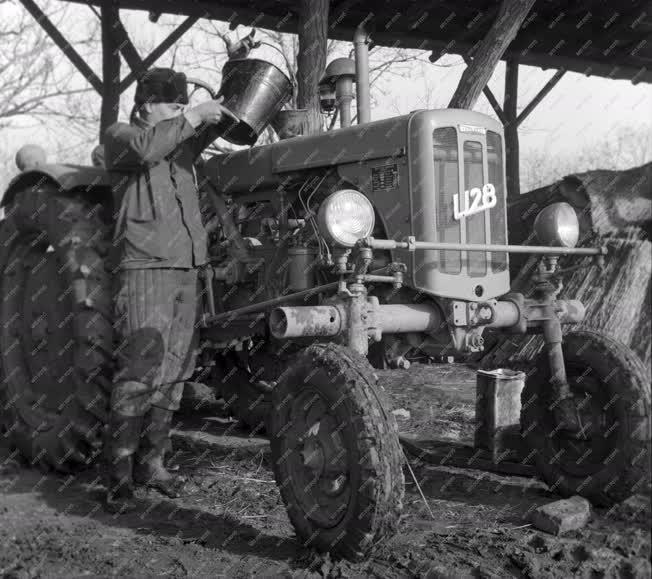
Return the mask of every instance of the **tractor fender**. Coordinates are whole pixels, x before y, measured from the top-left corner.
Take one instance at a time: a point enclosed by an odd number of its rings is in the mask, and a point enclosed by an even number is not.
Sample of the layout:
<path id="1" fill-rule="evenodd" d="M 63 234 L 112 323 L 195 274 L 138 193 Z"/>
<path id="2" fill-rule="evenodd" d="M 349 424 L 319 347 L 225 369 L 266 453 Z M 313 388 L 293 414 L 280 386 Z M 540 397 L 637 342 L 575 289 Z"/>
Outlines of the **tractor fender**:
<path id="1" fill-rule="evenodd" d="M 54 186 L 59 193 L 75 189 L 84 192 L 96 192 L 98 188 L 109 190 L 110 186 L 109 175 L 104 169 L 95 167 L 69 164 L 46 164 L 22 172 L 11 180 L 1 199 L 0 207 L 7 206 L 19 191 L 28 188 L 39 189 L 44 185 Z"/>

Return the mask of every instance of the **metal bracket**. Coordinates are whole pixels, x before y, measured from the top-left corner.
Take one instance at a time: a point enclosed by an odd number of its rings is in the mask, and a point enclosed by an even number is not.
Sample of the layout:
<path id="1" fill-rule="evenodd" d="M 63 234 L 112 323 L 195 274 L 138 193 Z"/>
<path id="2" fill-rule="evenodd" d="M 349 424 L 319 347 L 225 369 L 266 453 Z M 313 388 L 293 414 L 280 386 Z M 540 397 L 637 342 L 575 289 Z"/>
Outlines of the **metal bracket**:
<path id="1" fill-rule="evenodd" d="M 452 303 L 453 325 L 458 326 L 468 326 L 467 304 L 466 302 L 454 300 Z"/>
<path id="2" fill-rule="evenodd" d="M 407 247 L 408 251 L 413 252 L 416 250 L 416 237 L 414 236 L 408 236 L 406 239 Z"/>

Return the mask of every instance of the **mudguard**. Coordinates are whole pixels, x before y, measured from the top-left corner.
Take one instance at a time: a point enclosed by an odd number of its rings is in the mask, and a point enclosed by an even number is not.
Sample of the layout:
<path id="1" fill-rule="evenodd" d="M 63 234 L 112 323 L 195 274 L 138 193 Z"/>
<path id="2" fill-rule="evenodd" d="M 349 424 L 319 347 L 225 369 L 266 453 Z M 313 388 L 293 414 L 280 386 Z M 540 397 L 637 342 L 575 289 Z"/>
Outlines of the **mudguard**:
<path id="1" fill-rule="evenodd" d="M 44 185 L 53 185 L 61 192 L 76 189 L 90 192 L 99 187 L 110 187 L 108 174 L 104 169 L 90 166 L 67 164 L 48 164 L 41 165 L 37 168 L 24 171 L 12 179 L 2 197 L 0 207 L 8 205 L 18 191 L 27 187 L 38 188 Z"/>

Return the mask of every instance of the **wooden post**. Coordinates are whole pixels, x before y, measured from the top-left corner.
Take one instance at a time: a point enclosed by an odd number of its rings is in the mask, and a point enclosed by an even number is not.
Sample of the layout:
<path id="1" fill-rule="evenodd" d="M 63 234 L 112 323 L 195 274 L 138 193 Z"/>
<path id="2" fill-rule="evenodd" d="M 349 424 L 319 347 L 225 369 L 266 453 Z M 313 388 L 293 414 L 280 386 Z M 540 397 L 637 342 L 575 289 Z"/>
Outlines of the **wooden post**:
<path id="1" fill-rule="evenodd" d="M 520 178 L 519 147 L 517 105 L 518 89 L 518 61 L 509 58 L 506 63 L 504 102 L 503 109 L 505 120 L 506 174 L 507 196 L 512 199 L 520 195 Z"/>
<path id="2" fill-rule="evenodd" d="M 308 109 L 308 118 L 303 134 L 313 134 L 321 132 L 321 118 L 319 104 L 318 84 L 324 72 L 326 64 L 329 3 L 328 0 L 299 0 L 299 24 L 298 28 L 299 46 L 297 61 L 297 78 L 298 86 L 297 101 L 298 107 Z"/>
<path id="3" fill-rule="evenodd" d="M 491 77 L 497 64 L 516 35 L 528 13 L 534 4 L 536 0 L 503 0 L 500 7 L 495 21 L 487 34 L 473 52 L 474 58 L 463 74 L 456 90 L 449 104 L 449 108 L 457 108 L 472 109 Z"/>
<path id="4" fill-rule="evenodd" d="M 119 45 L 115 31 L 115 25 L 119 18 L 119 7 L 113 0 L 104 0 L 101 7 L 102 57 L 103 77 L 103 87 L 101 111 L 99 142 L 103 143 L 105 130 L 118 120 L 120 92 L 120 64 Z"/>

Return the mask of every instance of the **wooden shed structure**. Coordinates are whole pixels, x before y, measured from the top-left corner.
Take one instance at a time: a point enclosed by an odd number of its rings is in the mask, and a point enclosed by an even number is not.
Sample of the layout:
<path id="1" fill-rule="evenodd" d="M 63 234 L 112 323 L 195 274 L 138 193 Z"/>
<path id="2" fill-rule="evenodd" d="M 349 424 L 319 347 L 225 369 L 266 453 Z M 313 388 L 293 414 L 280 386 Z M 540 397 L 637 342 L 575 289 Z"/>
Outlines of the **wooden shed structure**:
<path id="1" fill-rule="evenodd" d="M 450 106 L 471 108 L 480 92 L 484 92 L 506 129 L 508 191 L 510 196 L 518 194 L 518 127 L 567 71 L 644 83 L 652 82 L 652 2 L 639 0 L 626 0 L 618 3 L 599 0 L 473 0 L 462 2 L 447 0 L 64 0 L 90 6 L 97 10 L 102 22 L 103 65 L 101 79 L 85 62 L 42 11 L 35 0 L 19 0 L 101 96 L 103 101 L 100 132 L 117 119 L 119 96 L 145 69 L 151 66 L 201 18 L 225 21 L 233 28 L 239 25 L 265 28 L 299 34 L 299 105 L 311 109 L 318 107 L 317 83 L 325 67 L 327 39 L 351 40 L 358 25 L 363 25 L 374 44 L 431 51 L 431 60 L 435 61 L 445 54 L 460 54 L 468 64 Z M 120 9 L 148 11 L 153 22 L 163 13 L 185 15 L 186 19 L 148 56 L 139 55 L 120 20 Z M 521 64 L 556 70 L 552 78 L 518 114 L 518 69 Z M 502 106 L 486 85 L 499 59 L 506 60 L 505 93 Z M 130 69 L 125 75 L 120 73 L 120 53 Z"/>

